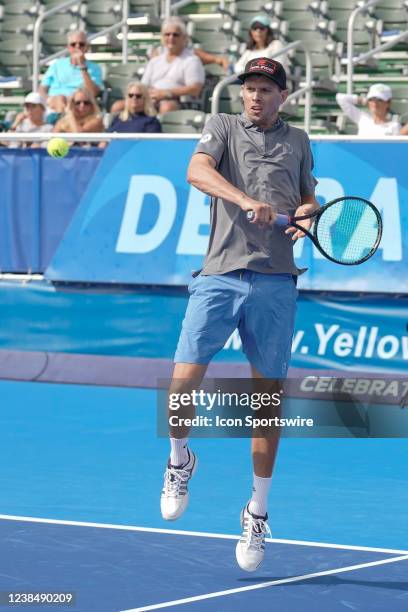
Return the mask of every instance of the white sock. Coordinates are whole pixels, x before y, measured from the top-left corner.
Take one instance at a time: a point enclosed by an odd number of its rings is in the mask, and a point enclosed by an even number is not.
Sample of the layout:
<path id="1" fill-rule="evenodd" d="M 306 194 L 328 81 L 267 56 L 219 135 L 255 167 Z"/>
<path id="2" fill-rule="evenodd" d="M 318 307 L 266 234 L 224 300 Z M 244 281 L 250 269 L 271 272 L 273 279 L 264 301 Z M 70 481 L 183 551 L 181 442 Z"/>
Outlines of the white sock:
<path id="1" fill-rule="evenodd" d="M 266 516 L 267 512 L 267 504 L 268 494 L 271 482 L 271 477 L 267 478 L 259 477 L 254 474 L 253 476 L 253 480 L 252 497 L 249 504 L 248 508 L 251 513 L 260 516 Z"/>
<path id="2" fill-rule="evenodd" d="M 171 465 L 176 466 L 180 466 L 186 464 L 188 461 L 188 453 L 187 449 L 188 443 L 188 438 L 184 438 L 178 439 L 174 438 L 170 438 L 171 449 L 170 460 Z"/>

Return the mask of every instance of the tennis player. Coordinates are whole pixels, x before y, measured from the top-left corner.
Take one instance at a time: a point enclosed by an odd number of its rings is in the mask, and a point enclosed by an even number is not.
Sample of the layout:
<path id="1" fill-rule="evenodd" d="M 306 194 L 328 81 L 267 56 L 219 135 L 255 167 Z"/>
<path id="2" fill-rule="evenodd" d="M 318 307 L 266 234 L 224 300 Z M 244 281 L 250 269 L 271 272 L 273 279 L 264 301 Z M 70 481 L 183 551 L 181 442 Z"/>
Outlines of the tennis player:
<path id="1" fill-rule="evenodd" d="M 245 72 L 240 75 L 244 112 L 240 115 L 217 114 L 208 121 L 189 165 L 188 182 L 211 196 L 211 230 L 208 249 L 203 268 L 189 285 L 190 296 L 175 357 L 173 380 L 170 391 L 176 393 L 189 392 L 199 386 L 211 359 L 223 346 L 234 330 L 238 327 L 244 351 L 251 365 L 253 379 L 285 379 L 289 363 L 297 299 L 296 279 L 300 271 L 295 266 L 293 256 L 293 241 L 305 235 L 294 228 L 283 229 L 274 225 L 275 212 L 300 215 L 313 212 L 318 206 L 314 193 L 316 182 L 312 175 L 313 162 L 307 133 L 283 122 L 278 115 L 279 108 L 288 96 L 285 70 L 279 62 L 268 58 L 256 58 L 246 63 Z M 263 560 L 265 535 L 270 532 L 267 522 L 267 500 L 279 436 L 266 434 L 252 439 L 253 479 L 252 497 L 241 512 L 242 537 L 235 548 L 239 567 L 253 572 Z M 166 471 L 161 499 L 161 511 L 164 519 L 176 520 L 185 511 L 188 501 L 188 484 L 197 467 L 197 458 L 188 445 L 188 427 L 170 430 L 171 452 Z M 193 416 L 193 407 L 185 407 L 183 416 Z M 255 212 L 252 224 L 248 222 L 246 214 L 250 210 Z M 309 229 L 311 222 L 305 221 L 303 227 Z"/>

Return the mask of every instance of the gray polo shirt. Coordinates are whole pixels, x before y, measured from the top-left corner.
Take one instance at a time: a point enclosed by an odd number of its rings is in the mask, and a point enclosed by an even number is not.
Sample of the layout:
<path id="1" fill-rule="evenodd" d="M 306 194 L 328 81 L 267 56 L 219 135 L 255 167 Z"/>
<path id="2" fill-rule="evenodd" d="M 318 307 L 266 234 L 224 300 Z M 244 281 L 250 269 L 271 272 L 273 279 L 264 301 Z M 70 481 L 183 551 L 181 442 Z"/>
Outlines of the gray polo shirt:
<path id="1" fill-rule="evenodd" d="M 216 169 L 232 184 L 254 199 L 271 204 L 276 212 L 292 215 L 301 202 L 302 197 L 314 194 L 316 182 L 312 174 L 313 162 L 308 135 L 302 130 L 289 126 L 280 119 L 271 129 L 262 130 L 246 118 L 245 114 L 239 115 L 219 114 L 212 117 L 206 124 L 195 152 L 209 154 L 216 162 Z M 261 228 L 247 221 L 245 212 L 237 205 L 221 198 L 211 198 L 211 230 L 208 248 L 202 273 L 206 275 L 220 274 L 239 269 L 248 269 L 264 273 L 281 273 L 300 274 L 293 260 L 293 240 L 284 233 L 285 227 L 271 226 Z"/>

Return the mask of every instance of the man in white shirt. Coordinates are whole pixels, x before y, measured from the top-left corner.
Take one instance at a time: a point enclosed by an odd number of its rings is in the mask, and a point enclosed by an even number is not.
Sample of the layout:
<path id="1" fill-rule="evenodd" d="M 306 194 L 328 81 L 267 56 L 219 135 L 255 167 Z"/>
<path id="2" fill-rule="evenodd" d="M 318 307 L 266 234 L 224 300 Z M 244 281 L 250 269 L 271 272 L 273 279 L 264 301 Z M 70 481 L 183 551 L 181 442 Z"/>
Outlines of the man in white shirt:
<path id="1" fill-rule="evenodd" d="M 188 38 L 184 23 L 179 17 L 170 17 L 164 21 L 162 26 L 163 52 L 149 61 L 142 78 L 142 83 L 148 86 L 150 95 L 154 101 L 157 109 L 161 113 L 180 109 L 180 97 L 186 95 L 196 97 L 200 95 L 205 79 L 205 72 L 200 60 L 193 51 L 187 48 Z"/>
<path id="2" fill-rule="evenodd" d="M 399 135 L 401 127 L 399 121 L 395 118 L 389 115 L 392 96 L 392 91 L 390 87 L 384 84 L 379 83 L 371 86 L 367 94 L 366 98 L 360 96 L 337 93 L 336 100 L 345 115 L 358 125 L 358 135 L 366 137 L 377 137 L 393 135 Z M 357 104 L 367 104 L 368 108 L 368 113 L 357 108 Z"/>

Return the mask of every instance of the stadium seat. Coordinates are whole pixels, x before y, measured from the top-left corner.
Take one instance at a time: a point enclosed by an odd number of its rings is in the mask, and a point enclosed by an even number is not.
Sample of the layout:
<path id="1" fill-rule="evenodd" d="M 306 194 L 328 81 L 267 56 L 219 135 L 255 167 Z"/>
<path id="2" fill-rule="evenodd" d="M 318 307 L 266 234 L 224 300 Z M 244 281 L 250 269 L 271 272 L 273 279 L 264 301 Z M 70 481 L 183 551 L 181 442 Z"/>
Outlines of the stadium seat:
<path id="1" fill-rule="evenodd" d="M 195 110 L 179 110 L 166 113 L 163 115 L 158 116 L 161 123 L 163 132 L 168 133 L 201 133 L 206 120 L 206 113 Z"/>
<path id="2" fill-rule="evenodd" d="M 380 0 L 378 4 L 374 8 L 375 16 L 384 21 L 384 31 L 390 31 L 396 30 L 402 31 L 406 30 L 408 26 L 408 4 L 407 0 Z"/>
<path id="3" fill-rule="evenodd" d="M 210 19 L 212 20 L 189 21 L 187 25 L 188 34 L 195 45 L 200 47 L 205 51 L 219 55 L 226 55 L 236 59 L 239 55 L 240 44 L 237 40 L 237 36 L 236 32 L 239 32 L 239 24 L 235 25 L 230 21 L 225 22 L 221 19 Z"/>
<path id="4" fill-rule="evenodd" d="M 229 9 L 230 15 L 240 22 L 243 30 L 247 30 L 252 19 L 256 14 L 263 14 L 271 18 L 278 17 L 279 15 L 280 3 L 272 2 L 266 2 L 263 0 L 236 0 L 235 2 L 231 3 Z M 274 6 L 278 6 L 277 13 Z"/>
<path id="5" fill-rule="evenodd" d="M 219 112 L 236 114 L 240 114 L 243 110 L 241 93 L 241 84 L 230 84 L 223 88 L 220 99 L 219 108 Z"/>
<path id="6" fill-rule="evenodd" d="M 15 35 L 16 36 L 0 41 L 0 64 L 3 74 L 23 77 L 28 78 L 32 72 L 32 42 L 27 42 L 27 38 L 23 36 Z"/>
<path id="7" fill-rule="evenodd" d="M 400 116 L 400 117 L 404 117 L 408 112 L 408 84 L 399 84 L 392 87 L 393 95 L 391 107 L 391 112 Z M 407 119 L 403 120 L 404 124 Z"/>
<path id="8" fill-rule="evenodd" d="M 151 25 L 159 28 L 161 24 L 160 13 L 161 13 L 159 0 L 130 0 L 129 5 L 129 14 L 134 23 L 135 18 L 141 18 L 141 24 Z"/>
<path id="9" fill-rule="evenodd" d="M 25 15 L 35 16 L 40 14 L 41 8 L 41 3 L 36 0 L 13 0 L 5 2 L 5 8 L 4 12 L 5 16 L 10 15 L 18 15 L 16 16 L 27 14 Z"/>
<path id="10" fill-rule="evenodd" d="M 122 16 L 122 3 L 117 0 L 88 0 L 87 13 L 86 22 L 87 20 L 88 29 L 95 31 L 111 26 L 121 20 Z"/>

